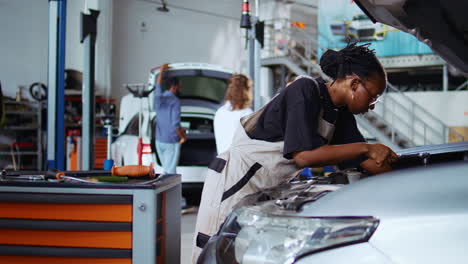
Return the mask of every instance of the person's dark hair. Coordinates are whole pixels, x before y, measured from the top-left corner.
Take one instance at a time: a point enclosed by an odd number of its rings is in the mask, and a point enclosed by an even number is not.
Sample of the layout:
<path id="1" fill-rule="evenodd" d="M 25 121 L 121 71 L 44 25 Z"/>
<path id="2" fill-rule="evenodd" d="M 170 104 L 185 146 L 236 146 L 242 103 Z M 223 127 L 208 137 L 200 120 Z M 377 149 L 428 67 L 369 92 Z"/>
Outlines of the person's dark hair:
<path id="1" fill-rule="evenodd" d="M 372 74 L 377 74 L 386 79 L 386 74 L 383 67 L 377 58 L 373 49 L 368 49 L 369 43 L 361 45 L 355 45 L 358 43 L 352 43 L 348 42 L 348 46 L 338 51 L 328 49 L 322 56 L 319 63 L 323 72 L 332 79 L 335 80 L 344 78 L 348 75 L 355 74 L 362 78 L 368 79 Z"/>
<path id="2" fill-rule="evenodd" d="M 168 77 L 166 83 L 167 83 L 167 87 L 170 88 L 171 86 L 180 84 L 180 80 L 176 77 Z"/>

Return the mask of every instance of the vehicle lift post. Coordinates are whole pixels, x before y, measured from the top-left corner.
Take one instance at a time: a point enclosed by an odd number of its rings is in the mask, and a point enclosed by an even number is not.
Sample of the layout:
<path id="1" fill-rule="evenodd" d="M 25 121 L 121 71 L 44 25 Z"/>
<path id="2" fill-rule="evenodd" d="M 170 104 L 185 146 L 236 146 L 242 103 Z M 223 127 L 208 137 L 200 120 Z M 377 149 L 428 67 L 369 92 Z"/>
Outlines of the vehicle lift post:
<path id="1" fill-rule="evenodd" d="M 48 59 L 48 80 L 47 103 L 47 169 L 64 169 L 64 94 L 65 62 L 66 16 L 67 0 L 57 0 L 53 1 L 49 1 L 49 24 Z"/>
<path id="2" fill-rule="evenodd" d="M 260 55 L 260 50 L 263 46 L 263 42 L 264 22 L 259 20 L 259 0 L 255 0 L 255 16 L 250 16 L 250 7 L 249 0 L 243 0 L 242 7 L 242 11 L 241 22 L 240 27 L 246 29 L 246 43 L 248 47 L 249 65 L 249 74 L 254 83 L 254 89 L 253 93 L 254 97 L 253 103 L 254 111 L 260 109 L 262 105 L 260 92 L 261 88 L 260 75 L 261 64 Z"/>
<path id="3" fill-rule="evenodd" d="M 97 19 L 100 12 L 96 10 L 89 9 L 89 13 L 90 14 L 81 13 L 81 43 L 84 43 L 84 59 L 83 82 L 82 103 L 83 101 L 82 114 L 82 170 L 90 170 L 94 168 L 94 134 L 95 123 L 94 119 L 95 113 L 95 91 L 94 86 L 95 78 L 95 47 L 97 31 Z"/>

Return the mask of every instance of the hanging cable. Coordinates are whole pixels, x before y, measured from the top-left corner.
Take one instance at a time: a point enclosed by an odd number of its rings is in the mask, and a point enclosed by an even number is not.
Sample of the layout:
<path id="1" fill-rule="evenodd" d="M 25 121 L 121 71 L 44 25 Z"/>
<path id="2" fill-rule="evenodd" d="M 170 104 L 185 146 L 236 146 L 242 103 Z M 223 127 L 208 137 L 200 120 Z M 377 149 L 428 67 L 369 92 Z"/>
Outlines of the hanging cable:
<path id="1" fill-rule="evenodd" d="M 236 17 L 234 17 L 223 15 L 216 13 L 202 10 L 185 7 L 172 4 L 166 4 L 166 6 L 171 8 L 188 11 L 200 14 L 208 15 L 231 20 L 239 21 L 240 20 Z M 164 3 L 160 1 L 144 0 L 138 0 L 144 2 L 161 5 L 164 4 Z"/>

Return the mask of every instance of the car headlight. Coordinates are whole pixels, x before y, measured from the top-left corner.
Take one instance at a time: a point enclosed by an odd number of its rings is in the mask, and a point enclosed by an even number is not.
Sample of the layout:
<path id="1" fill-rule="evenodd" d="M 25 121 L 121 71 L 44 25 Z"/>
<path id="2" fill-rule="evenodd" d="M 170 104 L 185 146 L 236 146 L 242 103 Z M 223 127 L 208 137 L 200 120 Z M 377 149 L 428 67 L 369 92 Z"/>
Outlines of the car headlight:
<path id="1" fill-rule="evenodd" d="M 368 241 L 380 222 L 375 217 L 305 217 L 274 215 L 270 215 L 251 208 L 244 209 L 240 208 L 231 214 L 220 231 L 216 236 L 216 263 L 292 263 L 299 258 L 305 255 L 328 249 L 346 245 Z"/>

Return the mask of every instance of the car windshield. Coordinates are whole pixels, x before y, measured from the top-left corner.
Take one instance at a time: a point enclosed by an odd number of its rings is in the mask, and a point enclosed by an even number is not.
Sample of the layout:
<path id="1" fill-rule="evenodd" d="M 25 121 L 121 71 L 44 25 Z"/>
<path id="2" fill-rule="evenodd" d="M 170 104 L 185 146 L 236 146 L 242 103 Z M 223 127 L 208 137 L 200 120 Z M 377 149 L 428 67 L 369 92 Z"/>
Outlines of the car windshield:
<path id="1" fill-rule="evenodd" d="M 214 102 L 219 103 L 223 101 L 225 93 L 227 86 L 226 80 L 218 79 L 209 77 L 199 76 L 180 76 L 179 78 L 182 84 L 181 97 L 184 98 L 196 98 L 207 99 Z"/>
<path id="2" fill-rule="evenodd" d="M 208 100 L 218 104 L 222 103 L 224 99 L 225 93 L 230 75 L 226 73 L 208 70 L 175 70 L 167 72 L 167 77 L 176 77 L 180 80 L 182 85 L 181 94 L 181 98 L 200 99 Z M 164 82 L 163 86 L 163 90 L 169 89 L 168 85 Z"/>
<path id="3" fill-rule="evenodd" d="M 138 136 L 139 134 L 138 125 L 139 127 L 139 116 L 137 113 L 131 120 L 128 124 L 125 130 L 122 134 L 123 135 L 131 135 Z"/>

